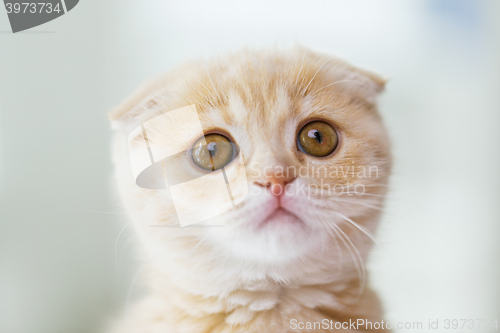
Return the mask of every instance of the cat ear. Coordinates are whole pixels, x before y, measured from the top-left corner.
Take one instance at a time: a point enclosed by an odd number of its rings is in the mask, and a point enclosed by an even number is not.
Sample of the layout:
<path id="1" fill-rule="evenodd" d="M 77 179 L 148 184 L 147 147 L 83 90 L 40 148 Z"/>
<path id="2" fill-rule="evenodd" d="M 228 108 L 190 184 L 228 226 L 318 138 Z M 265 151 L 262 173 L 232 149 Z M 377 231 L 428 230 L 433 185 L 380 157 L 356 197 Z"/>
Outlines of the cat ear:
<path id="1" fill-rule="evenodd" d="M 376 103 L 376 100 L 379 94 L 383 92 L 385 88 L 388 78 L 384 78 L 378 74 L 362 69 L 358 69 L 368 80 L 366 87 L 368 89 L 367 93 L 367 97 L 368 101 L 372 103 Z"/>
<path id="2" fill-rule="evenodd" d="M 384 90 L 387 80 L 381 76 L 370 71 L 355 67 L 351 67 L 349 72 L 342 80 L 346 81 L 341 85 L 344 87 L 352 94 L 353 94 L 358 98 L 370 104 L 375 105 L 377 101 L 378 97 Z"/>
<path id="3" fill-rule="evenodd" d="M 316 68 L 311 72 L 316 76 L 318 70 L 325 71 L 331 82 L 330 85 L 335 85 L 335 89 L 352 96 L 369 104 L 376 104 L 377 98 L 384 89 L 386 81 L 382 76 L 361 68 L 352 65 L 348 62 L 344 61 L 341 57 L 331 56 L 327 54 L 316 53 L 305 48 L 298 46 L 296 50 L 297 63 L 303 64 L 305 58 Z"/>
<path id="4" fill-rule="evenodd" d="M 111 123 L 112 129 L 117 130 L 129 131 L 142 122 L 160 113 L 160 108 L 164 107 L 168 99 L 168 95 L 164 89 L 164 78 L 157 78 L 142 85 L 126 100 L 108 113 L 108 117 Z"/>

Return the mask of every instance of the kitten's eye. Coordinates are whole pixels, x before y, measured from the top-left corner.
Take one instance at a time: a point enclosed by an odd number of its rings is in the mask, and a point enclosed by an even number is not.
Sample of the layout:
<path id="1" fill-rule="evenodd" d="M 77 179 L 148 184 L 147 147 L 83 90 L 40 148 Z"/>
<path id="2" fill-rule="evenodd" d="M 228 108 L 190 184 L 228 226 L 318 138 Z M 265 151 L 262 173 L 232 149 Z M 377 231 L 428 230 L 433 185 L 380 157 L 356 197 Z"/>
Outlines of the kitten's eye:
<path id="1" fill-rule="evenodd" d="M 202 138 L 198 139 L 193 146 L 192 153 L 193 161 L 200 167 L 204 169 L 213 171 L 222 168 L 231 162 L 234 157 L 234 149 L 232 144 L 228 138 L 219 134 L 209 134 L 203 137 L 205 138 L 206 146 Z"/>
<path id="2" fill-rule="evenodd" d="M 321 121 L 314 121 L 305 125 L 300 131 L 298 135 L 298 147 L 304 152 L 312 156 L 321 157 L 327 156 L 333 152 L 337 146 L 338 142 L 338 135 L 332 126 L 325 122 Z"/>

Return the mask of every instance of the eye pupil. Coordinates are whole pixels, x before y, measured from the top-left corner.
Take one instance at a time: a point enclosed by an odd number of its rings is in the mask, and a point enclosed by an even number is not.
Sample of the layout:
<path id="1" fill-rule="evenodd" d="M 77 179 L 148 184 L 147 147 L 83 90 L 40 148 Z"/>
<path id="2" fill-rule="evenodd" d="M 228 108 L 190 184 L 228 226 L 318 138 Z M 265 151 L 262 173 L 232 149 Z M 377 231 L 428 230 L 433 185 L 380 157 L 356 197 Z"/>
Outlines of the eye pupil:
<path id="1" fill-rule="evenodd" d="M 216 151 L 216 143 L 214 142 L 210 142 L 207 144 L 207 148 L 209 152 L 209 153 L 211 156 L 215 155 Z"/>
<path id="2" fill-rule="evenodd" d="M 308 134 L 309 137 L 312 138 L 316 139 L 319 142 L 317 143 L 322 143 L 323 140 L 322 139 L 321 132 L 315 129 L 313 129 L 309 131 Z"/>

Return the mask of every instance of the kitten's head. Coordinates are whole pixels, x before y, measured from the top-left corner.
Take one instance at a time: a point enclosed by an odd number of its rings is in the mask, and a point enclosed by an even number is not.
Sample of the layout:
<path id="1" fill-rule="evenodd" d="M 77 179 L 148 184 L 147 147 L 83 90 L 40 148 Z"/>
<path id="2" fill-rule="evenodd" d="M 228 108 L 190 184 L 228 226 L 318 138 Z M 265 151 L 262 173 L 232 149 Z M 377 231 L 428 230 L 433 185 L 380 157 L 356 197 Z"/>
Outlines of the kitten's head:
<path id="1" fill-rule="evenodd" d="M 116 130 L 114 153 L 119 191 L 143 243 L 156 264 L 163 269 L 172 271 L 179 263 L 189 265 L 188 274 L 181 274 L 182 279 L 189 279 L 194 274 L 205 274 L 204 279 L 228 281 L 236 275 L 243 283 L 269 278 L 285 283 L 308 280 L 332 279 L 342 266 L 346 271 L 359 272 L 359 262 L 371 246 L 371 234 L 375 229 L 382 204 L 390 169 L 389 143 L 386 132 L 374 103 L 385 82 L 376 76 L 339 60 L 298 48 L 287 52 L 257 52 L 245 51 L 208 62 L 193 62 L 147 84 L 110 115 Z M 236 207 L 209 220 L 224 227 L 179 227 L 176 208 L 172 200 L 172 192 L 165 189 L 145 189 L 138 186 L 131 167 L 128 145 L 130 133 L 144 123 L 160 114 L 195 104 L 206 140 L 193 136 L 180 154 L 175 157 L 176 170 L 165 175 L 169 184 L 200 178 L 215 169 L 225 168 L 228 182 L 243 172 L 246 177 L 245 191 L 232 190 L 231 199 L 238 203 Z M 167 123 L 157 122 L 154 126 L 156 144 L 170 145 L 172 138 L 166 134 L 177 130 Z M 196 189 L 201 201 L 226 189 L 199 182 Z M 224 141 L 235 144 L 223 146 Z M 187 117 L 183 126 L 190 121 Z"/>

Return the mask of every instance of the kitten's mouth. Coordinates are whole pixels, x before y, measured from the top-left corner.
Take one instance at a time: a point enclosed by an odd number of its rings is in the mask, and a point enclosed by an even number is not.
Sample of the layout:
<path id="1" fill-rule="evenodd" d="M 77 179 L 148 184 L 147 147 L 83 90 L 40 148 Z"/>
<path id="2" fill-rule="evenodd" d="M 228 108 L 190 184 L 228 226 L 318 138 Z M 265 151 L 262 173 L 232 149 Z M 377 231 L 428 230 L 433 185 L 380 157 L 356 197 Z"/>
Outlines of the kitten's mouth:
<path id="1" fill-rule="evenodd" d="M 275 225 L 280 224 L 284 225 L 295 224 L 303 224 L 303 221 L 297 216 L 293 213 L 282 207 L 279 207 L 266 217 L 259 225 L 259 227 L 264 227 L 268 225 Z"/>

